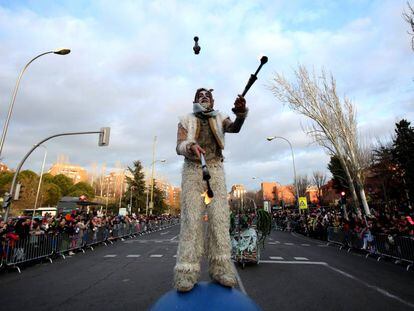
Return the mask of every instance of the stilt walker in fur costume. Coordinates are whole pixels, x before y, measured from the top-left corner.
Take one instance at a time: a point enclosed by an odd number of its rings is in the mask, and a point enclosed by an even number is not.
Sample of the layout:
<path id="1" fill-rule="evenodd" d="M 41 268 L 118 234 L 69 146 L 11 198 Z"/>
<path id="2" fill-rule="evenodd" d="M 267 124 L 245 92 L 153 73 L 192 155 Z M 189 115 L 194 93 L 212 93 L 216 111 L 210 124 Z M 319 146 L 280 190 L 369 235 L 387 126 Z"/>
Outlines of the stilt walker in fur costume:
<path id="1" fill-rule="evenodd" d="M 176 265 L 174 269 L 174 287 L 181 292 L 190 291 L 197 282 L 200 274 L 200 260 L 205 252 L 209 262 L 209 274 L 212 279 L 225 286 L 233 287 L 237 284 L 231 260 L 231 247 L 229 229 L 230 219 L 230 212 L 228 204 L 223 162 L 224 137 L 225 133 L 238 133 L 242 127 L 248 111 L 244 97 L 239 95 L 235 102 L 233 111 L 237 117 L 234 122 L 227 116 L 213 109 L 214 101 L 211 90 L 201 88 L 196 91 L 192 113 L 180 118 L 177 137 L 177 153 L 184 156 L 184 162 L 182 174 L 181 223 L 180 238 Z M 204 154 L 211 177 L 210 184 L 215 196 L 210 203 L 206 205 L 201 194 L 206 191 L 206 185 L 203 179 L 200 158 L 200 154 Z M 208 228 L 206 245 L 204 245 L 203 215 L 206 209 L 208 214 Z"/>

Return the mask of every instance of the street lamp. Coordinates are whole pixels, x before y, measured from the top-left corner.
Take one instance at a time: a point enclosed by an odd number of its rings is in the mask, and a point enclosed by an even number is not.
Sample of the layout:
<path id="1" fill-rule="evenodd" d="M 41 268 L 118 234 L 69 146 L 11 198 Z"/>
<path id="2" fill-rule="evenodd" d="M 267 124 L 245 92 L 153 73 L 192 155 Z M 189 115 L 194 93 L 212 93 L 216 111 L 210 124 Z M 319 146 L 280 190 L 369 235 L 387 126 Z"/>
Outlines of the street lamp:
<path id="1" fill-rule="evenodd" d="M 5 194 L 3 203 L 3 207 L 5 210 L 4 221 L 7 222 L 9 212 L 12 198 L 13 198 L 15 190 L 18 175 L 24 163 L 34 150 L 45 142 L 53 138 L 64 136 L 80 135 L 95 134 L 99 134 L 99 138 L 98 143 L 99 146 L 107 146 L 109 143 L 109 139 L 110 127 L 104 127 L 97 131 L 73 132 L 56 134 L 48 137 L 33 146 L 27 153 L 23 158 L 18 165 L 14 174 L 10 189 L 10 192 Z"/>
<path id="2" fill-rule="evenodd" d="M 152 165 L 151 182 L 151 192 L 149 206 L 147 204 L 146 215 L 147 217 L 148 215 L 148 207 L 150 211 L 150 215 L 152 215 L 152 211 L 154 206 L 153 200 L 154 190 L 154 176 L 155 164 L 156 162 L 165 163 L 166 161 L 166 159 L 162 159 L 160 160 L 156 160 L 152 161 Z M 148 200 L 148 191 L 147 193 L 147 202 Z"/>
<path id="3" fill-rule="evenodd" d="M 289 144 L 291 151 L 293 166 L 294 176 L 294 180 L 296 191 L 296 201 L 298 205 L 299 199 L 299 197 L 297 184 L 296 169 L 295 165 L 294 154 L 292 146 L 289 140 L 283 137 L 279 136 L 271 136 L 266 138 L 268 139 L 266 140 L 271 141 L 277 138 L 285 141 Z"/>
<path id="4" fill-rule="evenodd" d="M 44 169 L 46 159 L 47 155 L 47 148 L 43 145 L 38 146 L 41 147 L 45 149 L 45 153 L 43 159 L 39 181 L 38 186 L 36 197 L 33 209 L 32 219 L 30 229 L 31 231 L 33 228 L 33 224 L 35 213 L 35 212 L 37 205 L 40 191 L 41 187 L 42 180 Z"/>
<path id="5" fill-rule="evenodd" d="M 135 186 L 131 185 L 129 191 L 130 189 L 130 203 L 129 212 L 132 216 L 132 190 L 135 190 L 136 188 Z"/>
<path id="6" fill-rule="evenodd" d="M 17 93 L 20 83 L 22 77 L 24 73 L 28 67 L 33 61 L 42 56 L 48 54 L 66 55 L 70 53 L 70 49 L 64 48 L 56 50 L 46 52 L 38 55 L 29 61 L 24 67 L 20 73 L 17 80 L 13 93 L 11 102 L 9 106 L 8 114 L 4 125 L 2 135 L 0 139 L 0 158 L 1 156 L 3 147 L 5 139 L 7 132 L 8 126 L 12 113 Z"/>

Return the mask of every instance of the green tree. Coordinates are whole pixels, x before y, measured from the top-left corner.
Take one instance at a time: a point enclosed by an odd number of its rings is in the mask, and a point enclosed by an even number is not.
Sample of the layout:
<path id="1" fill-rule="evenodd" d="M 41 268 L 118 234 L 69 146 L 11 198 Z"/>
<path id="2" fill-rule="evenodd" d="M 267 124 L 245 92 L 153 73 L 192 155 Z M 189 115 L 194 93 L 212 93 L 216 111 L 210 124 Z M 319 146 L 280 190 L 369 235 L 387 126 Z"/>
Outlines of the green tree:
<path id="1" fill-rule="evenodd" d="M 86 195 L 88 198 L 89 199 L 93 199 L 95 195 L 94 194 L 94 190 L 92 186 L 85 182 L 80 182 L 74 185 L 69 188 L 67 196 L 69 196 L 78 197 L 82 195 Z"/>
<path id="2" fill-rule="evenodd" d="M 56 206 L 62 196 L 60 187 L 57 185 L 53 183 L 45 183 L 42 187 L 41 196 L 39 200 L 38 206 Z"/>
<path id="3" fill-rule="evenodd" d="M 154 192 L 153 201 L 154 205 L 153 214 L 157 215 L 161 215 L 162 214 L 168 210 L 168 206 L 165 202 L 166 196 L 165 198 L 165 193 L 155 185 L 155 180 L 154 182 Z"/>
<path id="4" fill-rule="evenodd" d="M 3 196 L 5 192 L 9 192 L 10 191 L 10 187 L 13 177 L 14 173 L 12 172 L 4 172 L 0 173 L 0 187 L 1 195 Z"/>
<path id="5" fill-rule="evenodd" d="M 403 182 L 407 201 L 408 201 L 410 206 L 413 201 L 414 195 L 414 163 L 413 159 L 414 151 L 414 129 L 407 120 L 403 119 L 400 122 L 396 123 L 396 127 L 395 132 L 396 135 L 393 141 L 393 146 L 392 155 L 394 159 L 397 166 L 396 168 L 396 172 Z"/>
<path id="6" fill-rule="evenodd" d="M 132 197 L 132 212 L 138 212 L 137 209 L 139 207 L 142 214 L 145 210 L 146 204 L 145 181 L 145 175 L 143 171 L 143 167 L 140 161 L 138 160 L 133 162 L 133 167 L 128 167 L 129 172 L 132 174 L 132 178 L 128 176 L 126 176 L 128 186 L 127 190 L 124 194 L 122 201 L 124 206 L 129 205 Z"/>
<path id="7" fill-rule="evenodd" d="M 349 189 L 348 180 L 348 179 L 345 172 L 342 167 L 340 160 L 335 156 L 331 156 L 330 161 L 328 165 L 328 168 L 331 173 L 333 177 L 333 188 L 338 192 L 343 191 Z"/>
<path id="8" fill-rule="evenodd" d="M 72 179 L 62 174 L 57 174 L 59 175 L 54 176 L 52 180 L 52 182 L 58 186 L 59 186 L 60 190 L 61 190 L 62 196 L 67 196 L 69 193 L 70 188 L 74 185 Z"/>
<path id="9" fill-rule="evenodd" d="M 388 145 L 381 145 L 373 151 L 374 156 L 372 164 L 370 168 L 372 175 L 368 184 L 369 187 L 372 188 L 372 196 L 380 202 L 384 202 L 389 203 L 390 201 L 399 202 L 403 201 L 405 196 L 403 192 L 401 191 L 404 187 L 402 180 L 396 173 L 397 165 L 393 155 L 393 148 L 392 143 Z"/>

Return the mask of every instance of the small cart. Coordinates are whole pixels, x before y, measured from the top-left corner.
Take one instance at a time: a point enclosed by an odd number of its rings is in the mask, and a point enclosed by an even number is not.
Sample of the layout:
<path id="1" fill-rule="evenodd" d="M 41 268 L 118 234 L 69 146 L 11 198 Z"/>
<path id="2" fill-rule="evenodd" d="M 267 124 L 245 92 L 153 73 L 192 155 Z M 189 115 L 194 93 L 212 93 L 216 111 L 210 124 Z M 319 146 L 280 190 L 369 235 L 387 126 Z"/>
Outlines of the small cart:
<path id="1" fill-rule="evenodd" d="M 247 263 L 259 264 L 260 258 L 260 251 L 258 235 L 256 229 L 253 227 L 252 227 L 239 231 L 235 231 L 231 238 L 232 244 L 232 258 L 244 268 Z"/>

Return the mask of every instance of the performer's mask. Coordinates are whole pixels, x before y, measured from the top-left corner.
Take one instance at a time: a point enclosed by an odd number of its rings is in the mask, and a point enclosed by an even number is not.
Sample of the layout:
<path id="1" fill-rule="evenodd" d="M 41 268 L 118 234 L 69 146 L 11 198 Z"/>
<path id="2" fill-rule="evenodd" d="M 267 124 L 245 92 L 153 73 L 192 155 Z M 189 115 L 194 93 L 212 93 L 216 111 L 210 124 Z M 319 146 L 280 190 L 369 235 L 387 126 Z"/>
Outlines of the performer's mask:
<path id="1" fill-rule="evenodd" d="M 194 102 L 196 102 L 200 104 L 203 108 L 208 109 L 213 109 L 214 104 L 214 100 L 212 94 L 213 89 L 209 89 L 201 88 L 197 90 L 195 95 Z"/>

